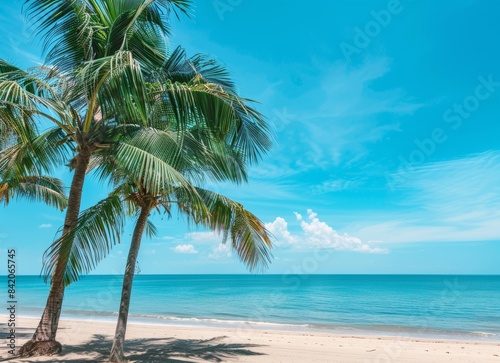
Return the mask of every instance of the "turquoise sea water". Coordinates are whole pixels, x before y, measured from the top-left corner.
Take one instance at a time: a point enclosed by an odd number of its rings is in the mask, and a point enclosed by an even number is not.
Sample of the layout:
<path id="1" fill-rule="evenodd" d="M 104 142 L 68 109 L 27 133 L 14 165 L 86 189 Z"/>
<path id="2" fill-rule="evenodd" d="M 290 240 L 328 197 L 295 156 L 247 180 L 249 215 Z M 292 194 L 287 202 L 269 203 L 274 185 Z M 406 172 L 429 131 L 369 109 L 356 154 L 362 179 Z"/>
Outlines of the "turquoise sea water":
<path id="1" fill-rule="evenodd" d="M 212 325 L 235 328 L 258 327 L 269 329 L 318 329 L 344 333 L 376 334 L 445 337 L 459 339 L 500 340 L 500 276 L 380 275 L 135 275 L 131 312 L 131 320 L 163 324 Z M 122 276 L 88 276 L 67 288 L 63 309 L 63 316 L 74 318 L 114 320 L 119 303 Z M 19 276 L 17 281 L 18 315 L 40 317 L 47 296 L 48 287 L 39 276 Z"/>

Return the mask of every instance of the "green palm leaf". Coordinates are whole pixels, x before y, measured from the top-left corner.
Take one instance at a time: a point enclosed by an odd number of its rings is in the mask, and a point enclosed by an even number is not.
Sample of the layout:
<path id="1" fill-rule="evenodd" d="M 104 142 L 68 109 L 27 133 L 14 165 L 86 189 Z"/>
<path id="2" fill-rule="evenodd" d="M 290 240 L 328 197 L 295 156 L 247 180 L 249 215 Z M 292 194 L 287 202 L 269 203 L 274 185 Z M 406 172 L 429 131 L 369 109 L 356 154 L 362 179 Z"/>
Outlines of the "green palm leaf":
<path id="1" fill-rule="evenodd" d="M 167 186 L 172 185 L 190 188 L 190 184 L 182 174 L 178 171 L 176 167 L 180 159 L 180 153 L 181 149 L 171 134 L 153 129 L 149 128 L 138 131 L 132 138 L 123 141 L 116 145 L 113 151 L 115 161 L 122 171 L 136 180 L 141 180 L 141 182 L 151 194 L 160 194 Z"/>
<path id="2" fill-rule="evenodd" d="M 68 159 L 70 152 L 65 134 L 61 129 L 56 127 L 48 130 L 28 142 L 18 143 L 5 147 L 0 153 L 0 175 L 6 176 L 13 172 L 22 175 L 29 175 L 45 173 L 49 173 L 55 168 L 60 166 Z"/>
<path id="3" fill-rule="evenodd" d="M 89 101 L 82 131 L 88 134 L 95 125 L 95 115 L 98 104 L 101 109 L 102 117 L 106 119 L 110 117 L 121 113 L 124 118 L 134 122 L 144 120 L 146 123 L 146 113 L 145 106 L 147 98 L 140 66 L 138 62 L 134 59 L 132 53 L 127 51 L 120 51 L 111 56 L 102 58 L 86 63 L 84 67 L 80 70 L 80 79 L 84 80 L 84 84 Z"/>
<path id="4" fill-rule="evenodd" d="M 260 267 L 267 267 L 272 258 L 270 250 L 272 246 L 269 233 L 262 222 L 255 215 L 248 211 L 239 203 L 220 194 L 201 188 L 195 188 L 209 212 L 207 217 L 199 222 L 212 230 L 222 234 L 224 244 L 229 237 L 231 243 L 231 247 L 235 250 L 242 262 L 245 263 L 250 270 Z M 183 202 L 185 195 L 183 190 L 177 190 L 176 193 L 179 203 L 180 209 L 189 216 L 191 213 L 191 204 Z"/>
<path id="5" fill-rule="evenodd" d="M 117 50 L 131 50 L 142 61 L 146 63 L 151 61 L 150 56 L 154 55 L 153 61 L 158 59 L 159 53 L 155 51 L 160 43 L 156 40 L 168 36 L 168 29 L 165 20 L 170 11 L 188 13 L 190 1 L 186 0 L 140 0 L 136 1 L 122 0 L 26 0 L 26 14 L 44 40 L 43 47 L 47 55 L 47 61 L 66 71 L 78 68 L 81 63 L 94 59 L 113 55 Z"/>
<path id="6" fill-rule="evenodd" d="M 24 176 L 12 177 L 8 179 L 0 179 L 0 201 L 3 200 L 4 204 L 8 205 L 11 199 L 16 198 L 23 198 L 31 201 L 42 202 L 50 206 L 53 206 L 61 210 L 65 209 L 67 205 L 67 199 L 65 195 L 63 184 L 61 180 L 48 176 L 43 175 L 39 176 Z"/>
<path id="7" fill-rule="evenodd" d="M 34 68 L 31 73 L 19 69 L 0 59 L 0 123 L 4 129 L 8 129 L 12 132 L 21 140 L 27 141 L 35 137 L 37 130 L 37 126 L 33 117 L 40 116 L 53 122 L 60 127 L 67 131 L 68 119 L 68 113 L 66 107 L 48 80 L 48 76 L 43 68 Z"/>
<path id="8" fill-rule="evenodd" d="M 167 107 L 171 108 L 171 113 L 175 116 L 178 126 L 185 128 L 189 125 L 202 125 L 211 130 L 214 137 L 225 140 L 233 148 L 241 151 L 248 162 L 255 162 L 270 149 L 272 141 L 269 137 L 268 127 L 259 112 L 245 104 L 246 100 L 225 92 L 221 86 L 209 83 L 197 83 L 189 84 L 168 82 L 163 85 L 159 85 L 156 90 L 159 96 L 166 96 Z"/>
<path id="9" fill-rule="evenodd" d="M 61 236 L 45 251 L 44 255 L 42 273 L 46 279 L 52 274 L 55 267 L 57 259 L 62 256 L 68 260 L 67 268 L 66 269 L 64 279 L 66 285 L 78 280 L 81 273 L 87 273 L 94 269 L 100 261 L 106 257 L 113 245 L 120 243 L 120 235 L 122 231 L 124 223 L 124 214 L 120 197 L 116 195 L 112 195 L 97 204 L 81 212 L 75 227 L 66 235 Z"/>

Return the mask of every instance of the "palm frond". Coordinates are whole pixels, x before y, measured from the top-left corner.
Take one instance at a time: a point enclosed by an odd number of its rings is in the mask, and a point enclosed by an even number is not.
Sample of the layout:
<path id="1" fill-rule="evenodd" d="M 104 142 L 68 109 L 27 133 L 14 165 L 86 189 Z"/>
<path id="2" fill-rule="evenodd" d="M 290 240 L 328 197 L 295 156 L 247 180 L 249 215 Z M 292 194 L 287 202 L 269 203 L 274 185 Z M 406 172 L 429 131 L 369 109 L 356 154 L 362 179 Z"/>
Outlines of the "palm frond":
<path id="1" fill-rule="evenodd" d="M 196 127 L 190 130 L 190 132 L 184 136 L 184 153 L 192 156 L 194 161 L 182 170 L 185 175 L 189 175 L 191 180 L 193 180 L 199 184 L 207 178 L 217 181 L 230 181 L 239 184 L 247 181 L 247 173 L 245 159 L 238 150 L 234 150 L 223 140 L 218 139 L 212 136 L 212 133 L 208 130 Z"/>
<path id="2" fill-rule="evenodd" d="M 122 113 L 122 117 L 131 121 L 142 121 L 146 124 L 146 109 L 147 98 L 144 81 L 139 63 L 134 58 L 131 52 L 125 51 L 118 51 L 112 56 L 100 58 L 94 61 L 87 62 L 80 72 L 80 79 L 85 81 L 84 85 L 87 91 L 89 102 L 87 113 L 83 127 L 83 131 L 88 133 L 93 125 L 95 112 L 98 104 L 105 118 Z"/>
<path id="3" fill-rule="evenodd" d="M 166 18 L 171 12 L 188 14 L 190 0 L 144 0 L 140 1 L 114 0 L 26 0 L 25 13 L 43 39 L 43 49 L 47 56 L 47 62 L 53 64 L 67 72 L 77 68 L 79 64 L 90 60 L 113 55 L 116 50 L 130 50 L 139 57 L 142 50 L 147 55 L 155 54 L 152 44 L 159 44 L 158 39 L 167 37 L 169 33 Z M 142 60 L 149 60 L 145 55 Z M 142 47 L 141 40 L 146 41 Z"/>
<path id="4" fill-rule="evenodd" d="M 144 232 L 148 238 L 152 238 L 158 236 L 158 231 L 155 225 L 149 220 L 146 223 L 145 229 Z"/>
<path id="5" fill-rule="evenodd" d="M 26 0 L 25 14 L 43 40 L 43 51 L 47 56 L 47 62 L 66 72 L 74 69 L 83 62 L 93 59 L 96 53 L 102 53 L 105 44 L 102 33 L 105 28 L 105 24 L 100 23 L 96 13 L 92 12 L 88 1 L 76 0 Z"/>
<path id="6" fill-rule="evenodd" d="M 0 201 L 3 201 L 7 206 L 12 198 L 23 198 L 31 201 L 42 202 L 50 206 L 53 206 L 61 210 L 65 209 L 67 205 L 67 198 L 65 195 L 63 184 L 61 180 L 48 176 L 43 175 L 39 176 L 20 176 L 16 178 L 12 177 L 8 179 L 4 179 L 0 180 Z"/>
<path id="7" fill-rule="evenodd" d="M 80 213 L 78 220 L 75 226 L 69 233 L 58 238 L 52 244 L 44 253 L 42 272 L 46 279 L 52 274 L 58 258 L 62 258 L 68 262 L 65 272 L 64 280 L 66 285 L 78 280 L 80 275 L 92 271 L 101 260 L 105 258 L 113 246 L 120 242 L 120 235 L 123 229 L 124 221 L 123 205 L 119 196 L 112 195 L 93 206 Z"/>
<path id="8" fill-rule="evenodd" d="M 229 237 L 232 249 L 236 251 L 241 261 L 251 270 L 253 270 L 258 267 L 267 267 L 272 258 L 271 251 L 272 245 L 269 233 L 262 222 L 255 215 L 248 211 L 239 203 L 220 194 L 201 188 L 196 189 L 202 201 L 210 213 L 207 217 L 199 222 L 214 231 L 218 232 L 224 236 L 223 243 Z M 189 216 L 191 212 L 189 203 L 182 203 L 185 196 L 184 191 L 178 190 L 176 194 L 179 201 L 179 208 Z"/>
<path id="9" fill-rule="evenodd" d="M 224 140 L 236 150 L 240 150 L 247 161 L 251 163 L 258 161 L 260 157 L 270 149 L 272 143 L 268 126 L 259 112 L 246 105 L 247 100 L 225 92 L 221 86 L 209 83 L 198 83 L 188 84 L 167 82 L 166 84 L 159 85 L 156 90 L 159 95 L 166 97 L 167 107 L 171 109 L 170 113 L 174 115 L 178 126 L 181 131 L 189 126 L 198 126 L 203 125 L 212 131 L 212 136 Z"/>
<path id="10" fill-rule="evenodd" d="M 180 151 L 182 150 L 175 139 L 168 133 L 149 128 L 138 131 L 132 138 L 124 140 L 115 146 L 113 150 L 116 164 L 125 174 L 135 180 L 140 180 L 142 185 L 153 195 L 160 194 L 169 186 L 180 186 L 184 188 L 191 188 L 191 184 L 176 168 L 181 156 Z"/>
<path id="11" fill-rule="evenodd" d="M 196 71 L 202 77 L 204 82 L 218 85 L 222 87 L 224 91 L 231 94 L 236 95 L 236 91 L 234 82 L 233 82 L 227 69 L 220 64 L 215 60 L 206 55 L 202 54 L 197 54 L 190 58 L 189 62 L 193 67 Z"/>
<path id="12" fill-rule="evenodd" d="M 34 137 L 37 132 L 37 127 L 33 117 L 40 116 L 51 121 L 58 125 L 63 129 L 67 126 L 69 117 L 66 106 L 59 97 L 57 91 L 49 81 L 48 76 L 39 67 L 32 69 L 31 73 L 20 69 L 3 60 L 0 60 L 0 123 L 14 132 L 21 140 L 28 140 Z"/>
<path id="13" fill-rule="evenodd" d="M 56 127 L 48 130 L 28 142 L 21 142 L 6 147 L 0 151 L 0 175 L 7 177 L 12 174 L 19 175 L 35 175 L 45 173 L 49 173 L 56 168 L 64 164 L 71 152 L 64 132 L 60 128 Z"/>

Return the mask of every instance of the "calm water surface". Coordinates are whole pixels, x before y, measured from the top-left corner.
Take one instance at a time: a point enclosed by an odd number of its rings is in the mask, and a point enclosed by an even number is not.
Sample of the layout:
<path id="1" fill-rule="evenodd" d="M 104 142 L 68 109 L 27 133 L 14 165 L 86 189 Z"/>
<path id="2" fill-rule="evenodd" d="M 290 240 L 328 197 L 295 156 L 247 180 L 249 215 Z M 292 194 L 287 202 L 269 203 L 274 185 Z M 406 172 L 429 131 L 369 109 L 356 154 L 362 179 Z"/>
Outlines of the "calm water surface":
<path id="1" fill-rule="evenodd" d="M 232 327 L 260 326 L 269 329 L 323 329 L 341 332 L 421 336 L 435 336 L 466 339 L 500 340 L 500 276 L 382 275 L 135 275 L 131 312 L 132 320 L 154 323 L 227 326 Z M 63 309 L 63 316 L 76 318 L 109 320 L 116 316 L 121 290 L 121 276 L 86 276 L 85 278 L 67 288 Z M 18 314 L 40 316 L 49 288 L 39 276 L 20 276 L 17 283 L 19 307 Z"/>

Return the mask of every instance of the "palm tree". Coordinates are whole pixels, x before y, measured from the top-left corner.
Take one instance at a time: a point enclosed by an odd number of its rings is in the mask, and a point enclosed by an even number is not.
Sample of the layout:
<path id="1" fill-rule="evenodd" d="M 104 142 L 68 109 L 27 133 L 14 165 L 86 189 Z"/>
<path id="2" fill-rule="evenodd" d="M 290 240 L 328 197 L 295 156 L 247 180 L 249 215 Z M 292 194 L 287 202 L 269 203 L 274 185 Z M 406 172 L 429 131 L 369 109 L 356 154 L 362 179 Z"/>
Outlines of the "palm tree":
<path id="1" fill-rule="evenodd" d="M 268 233 L 263 224 L 256 216 L 244 209 L 242 205 L 223 196 L 206 190 L 198 189 L 198 193 L 201 197 L 199 203 L 193 204 L 182 200 L 182 193 L 178 193 L 173 189 L 171 194 L 157 195 L 152 195 L 142 188 L 136 188 L 136 191 L 131 191 L 126 200 L 133 204 L 137 212 L 138 217 L 135 226 L 127 259 L 122 289 L 121 299 L 116 329 L 109 360 L 113 362 L 124 362 L 124 343 L 134 275 L 134 269 L 148 218 L 153 210 L 162 208 L 167 214 L 171 213 L 173 205 L 177 205 L 180 212 L 186 214 L 198 224 L 202 224 L 213 229 L 221 232 L 231 240 L 231 247 L 237 252 L 240 259 L 252 269 L 260 263 L 264 265 L 269 261 L 270 257 L 269 251 L 271 244 Z M 208 212 L 204 217 L 200 217 L 200 209 Z"/>
<path id="2" fill-rule="evenodd" d="M 187 216 L 189 220 L 223 234 L 224 242 L 229 238 L 233 247 L 242 261 L 252 270 L 258 265 L 265 266 L 269 262 L 271 243 L 267 232 L 262 222 L 240 204 L 219 194 L 197 187 L 168 183 L 153 169 L 147 169 L 137 172 L 120 166 L 120 160 L 110 158 L 97 164 L 101 175 L 108 175 L 107 168 L 114 170 L 114 183 L 118 185 L 108 198 L 99 204 L 105 206 L 114 204 L 113 210 L 102 214 L 102 208 L 94 206 L 83 213 L 75 230 L 76 236 L 73 250 L 69 252 L 71 262 L 68 266 L 67 273 L 69 279 L 75 279 L 79 274 L 90 271 L 105 255 L 111 247 L 100 235 L 100 226 L 106 225 L 111 226 L 123 221 L 109 221 L 107 216 L 117 217 L 121 215 L 119 196 L 125 203 L 128 214 L 137 216 L 125 270 L 117 326 L 109 361 L 120 362 L 125 358 L 123 350 L 135 268 L 143 234 L 153 235 L 157 229 L 147 220 L 154 210 L 162 210 L 170 216 L 174 209 Z M 146 143 L 139 150 L 149 150 L 148 159 L 160 159 L 168 165 L 173 166 L 188 179 L 200 182 L 205 175 L 221 180 L 246 181 L 243 155 L 229 151 L 229 146 L 218 140 L 212 140 L 212 146 L 200 142 L 191 134 L 184 132 L 181 140 L 176 131 L 145 130 L 138 132 L 128 143 L 133 144 Z M 45 266 L 49 274 L 54 261 L 61 253 L 62 243 L 54 243 L 46 254 Z M 173 148 L 178 147 L 181 152 L 160 152 L 168 143 Z"/>
<path id="3" fill-rule="evenodd" d="M 140 125 L 143 118 L 145 87 L 141 68 L 157 68 L 164 60 L 165 43 L 164 38 L 169 32 L 162 16 L 162 10 L 170 11 L 173 7 L 185 12 L 188 4 L 187 0 L 144 1 L 108 0 L 77 1 L 55 0 L 27 0 L 27 14 L 44 37 L 48 63 L 52 64 L 41 77 L 37 74 L 20 70 L 4 61 L 0 61 L 0 101 L 3 128 L 15 133 L 18 138 L 27 144 L 36 133 L 36 118 L 42 118 L 57 125 L 65 133 L 66 141 L 73 145 L 73 157 L 69 163 L 74 172 L 69 192 L 68 205 L 62 233 L 63 241 L 70 246 L 73 242 L 70 238 L 79 216 L 81 198 L 85 177 L 92 155 L 106 148 L 106 143 L 115 142 L 128 129 L 117 131 L 117 125 L 124 124 Z M 57 259 L 51 282 L 51 286 L 45 310 L 33 338 L 19 351 L 24 355 L 57 353 L 62 348 L 55 339 L 65 287 L 64 279 L 68 256 L 63 254 Z"/>
<path id="4" fill-rule="evenodd" d="M 111 361 L 121 361 L 133 279 L 138 252 L 144 231 L 154 232 L 155 228 L 148 223 L 148 218 L 152 211 L 162 209 L 170 215 L 174 206 L 194 222 L 220 232 L 231 239 L 232 245 L 242 260 L 253 270 L 259 263 L 265 265 L 269 260 L 270 239 L 261 221 L 239 204 L 218 194 L 192 186 L 199 183 L 206 177 L 217 180 L 230 180 L 237 183 L 246 181 L 246 165 L 255 161 L 270 145 L 269 135 L 261 117 L 256 111 L 245 105 L 243 100 L 237 96 L 225 70 L 207 58 L 200 55 L 188 59 L 179 47 L 171 55 L 167 64 L 158 72 L 149 76 L 151 101 L 147 110 L 148 119 L 155 128 L 144 128 L 120 142 L 119 147 L 91 164 L 98 166 L 98 174 L 105 179 L 112 174 L 117 187 L 110 197 L 100 203 L 104 206 L 116 202 L 116 196 L 123 196 L 128 212 L 137 216 L 125 273 L 117 328 L 111 355 Z M 95 217 L 81 219 L 74 230 L 78 236 L 72 250 L 61 251 L 64 245 L 57 240 L 46 253 L 46 273 L 52 273 L 51 267 L 62 253 L 69 253 L 69 263 L 66 272 L 69 280 L 76 279 L 78 275 L 89 271 L 102 259 L 112 246 L 103 236 L 96 237 L 95 231 L 110 222 L 95 210 L 88 210 L 83 215 Z M 184 117 L 186 129 L 180 128 L 178 122 L 172 122 L 172 100 L 185 103 L 188 109 L 196 111 L 196 102 L 203 102 L 217 106 L 200 91 L 193 92 L 194 96 L 165 98 L 162 89 L 166 85 L 176 85 L 180 89 L 209 90 L 225 105 L 231 105 L 230 109 L 219 106 L 223 112 L 218 117 L 193 111 L 188 117 Z M 121 213 L 116 209 L 110 215 L 115 217 Z M 138 164 L 128 162 L 137 159 L 142 161 Z M 175 179 L 168 176 L 176 173 Z M 217 126 L 217 122 L 226 126 Z"/>
<path id="5" fill-rule="evenodd" d="M 109 359 L 113 362 L 124 362 L 124 345 L 135 267 L 143 235 L 150 215 L 155 210 L 162 210 L 170 216 L 174 207 L 195 224 L 200 224 L 224 235 L 224 242 L 229 237 L 233 248 L 244 263 L 252 270 L 259 264 L 266 266 L 269 261 L 271 244 L 268 233 L 263 224 L 256 216 L 244 209 L 242 205 L 216 193 L 196 187 L 192 190 L 174 185 L 161 185 L 157 187 L 145 182 L 144 174 L 120 173 L 120 166 L 115 164 L 115 180 L 123 180 L 113 193 L 123 195 L 129 214 L 135 214 L 137 217 L 125 269 L 117 326 Z M 219 140 L 214 137 L 210 140 L 204 138 L 202 143 L 193 135 L 185 133 L 181 147 L 185 151 L 174 160 L 168 160 L 169 164 L 175 166 L 186 178 L 199 181 L 206 175 L 222 180 L 231 180 L 238 183 L 246 180 L 245 155 L 230 149 L 231 145 L 225 144 L 225 139 Z M 155 229 L 148 227 L 149 233 L 154 233 Z M 196 136 L 202 135 L 197 128 Z M 150 173 L 155 171 L 148 170 L 144 173 Z"/>
<path id="6" fill-rule="evenodd" d="M 56 125 L 65 136 L 61 141 L 71 144 L 73 154 L 69 164 L 73 172 L 64 224 L 59 241 L 67 252 L 57 256 L 51 278 L 51 286 L 45 310 L 33 338 L 21 348 L 22 355 L 56 353 L 62 348 L 55 339 L 64 293 L 65 283 L 69 282 L 66 270 L 76 234 L 75 230 L 79 219 L 81 196 L 85 178 L 93 156 L 116 152 L 130 170 L 144 170 L 146 153 L 135 153 L 131 158 L 129 152 L 137 147 L 119 141 L 148 124 L 147 109 L 151 107 L 175 123 L 180 130 L 191 124 L 201 123 L 210 126 L 211 133 L 223 133 L 235 148 L 243 150 L 250 158 L 257 159 L 261 150 L 267 147 L 265 138 L 252 139 L 249 134 L 264 134 L 262 119 L 232 92 L 228 92 L 225 84 L 214 85 L 208 78 L 204 83 L 172 80 L 176 74 L 163 71 L 172 59 L 167 57 L 165 40 L 168 30 L 161 11 L 177 10 L 187 12 L 189 0 L 72 0 L 27 0 L 27 13 L 44 37 L 48 65 L 39 74 L 18 69 L 4 61 L 0 61 L 0 106 L 5 106 L 2 110 L 2 122 L 26 144 L 36 135 L 35 120 L 42 118 Z M 144 79 L 154 76 L 158 72 L 163 80 L 152 85 Z M 167 175 L 171 183 L 185 183 L 174 172 Z M 150 106 L 148 96 L 156 92 L 155 104 Z M 102 230 L 116 236 L 119 230 L 106 228 Z"/>

